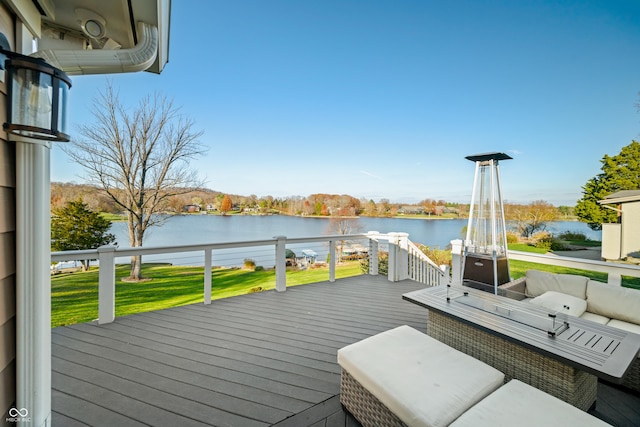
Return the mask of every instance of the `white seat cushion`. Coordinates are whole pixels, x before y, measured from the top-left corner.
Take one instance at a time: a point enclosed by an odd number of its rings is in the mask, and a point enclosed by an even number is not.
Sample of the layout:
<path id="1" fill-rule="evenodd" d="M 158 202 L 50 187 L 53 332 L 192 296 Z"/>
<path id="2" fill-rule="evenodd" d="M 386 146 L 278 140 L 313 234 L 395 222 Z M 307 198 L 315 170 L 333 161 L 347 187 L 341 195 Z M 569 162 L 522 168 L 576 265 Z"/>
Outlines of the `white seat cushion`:
<path id="1" fill-rule="evenodd" d="M 587 305 L 586 300 L 578 298 L 574 296 L 552 291 L 548 291 L 543 294 L 531 300 L 530 303 L 546 308 L 550 310 L 578 317 L 582 315 L 586 311 Z"/>
<path id="2" fill-rule="evenodd" d="M 490 366 L 448 346 L 406 325 L 376 335 L 338 350 L 338 363 L 362 385 L 408 426 L 447 426 L 461 414 L 502 385 L 504 381 L 504 374 Z"/>
<path id="3" fill-rule="evenodd" d="M 607 317 L 597 314 L 586 311 L 580 317 L 583 319 L 595 322 L 604 325 L 606 325 L 611 319 Z"/>
<path id="4" fill-rule="evenodd" d="M 518 380 L 512 380 L 490 395 L 458 418 L 450 427 L 505 427 L 578 426 L 583 427 L 608 426 L 610 425 L 567 403 Z"/>
<path id="5" fill-rule="evenodd" d="M 636 324 L 615 319 L 611 319 L 606 325 L 609 326 L 638 334 L 640 334 L 640 325 Z M 640 352 L 637 357 L 640 361 Z"/>
<path id="6" fill-rule="evenodd" d="M 611 319 L 607 324 L 607 326 L 609 326 L 638 334 L 640 334 L 640 325 L 638 324 L 628 322 L 616 319 Z"/>

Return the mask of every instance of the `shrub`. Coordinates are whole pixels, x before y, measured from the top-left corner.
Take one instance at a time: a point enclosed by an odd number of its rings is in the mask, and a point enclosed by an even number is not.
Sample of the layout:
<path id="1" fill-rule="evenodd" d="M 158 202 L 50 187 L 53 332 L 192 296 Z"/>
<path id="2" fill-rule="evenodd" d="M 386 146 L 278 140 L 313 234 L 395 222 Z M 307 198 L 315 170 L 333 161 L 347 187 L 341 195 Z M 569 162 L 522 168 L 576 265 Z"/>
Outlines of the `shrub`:
<path id="1" fill-rule="evenodd" d="M 587 239 L 586 235 L 584 233 L 578 232 L 574 232 L 566 231 L 558 235 L 558 238 L 563 240 L 572 241 L 586 241 Z"/>
<path id="2" fill-rule="evenodd" d="M 378 251 L 378 275 L 388 275 L 388 252 Z M 368 255 L 360 260 L 360 267 L 363 274 L 368 274 L 369 270 L 369 265 L 370 259 Z"/>
<path id="3" fill-rule="evenodd" d="M 566 250 L 566 247 L 563 242 L 562 242 L 556 238 L 551 234 L 547 232 L 542 232 L 534 235 L 531 240 L 532 240 L 533 246 L 549 251 L 555 251 Z"/>
<path id="4" fill-rule="evenodd" d="M 538 248 L 550 251 L 552 246 L 552 242 L 553 238 L 550 236 L 546 236 L 538 239 L 534 242 L 534 246 Z"/>
<path id="5" fill-rule="evenodd" d="M 437 266 L 443 265 L 447 265 L 451 266 L 452 260 L 452 256 L 451 251 L 432 248 L 424 245 L 420 245 L 420 250 L 427 255 Z"/>
<path id="6" fill-rule="evenodd" d="M 264 271 L 264 267 L 262 266 L 256 266 L 254 269 L 254 271 Z"/>
<path id="7" fill-rule="evenodd" d="M 506 233 L 506 236 L 507 244 L 511 244 L 518 243 L 520 239 L 518 233 L 511 231 L 510 231 Z"/>
<path id="8" fill-rule="evenodd" d="M 256 268 L 256 264 L 254 260 L 253 259 L 245 258 L 244 261 L 244 268 L 249 269 L 255 270 Z"/>

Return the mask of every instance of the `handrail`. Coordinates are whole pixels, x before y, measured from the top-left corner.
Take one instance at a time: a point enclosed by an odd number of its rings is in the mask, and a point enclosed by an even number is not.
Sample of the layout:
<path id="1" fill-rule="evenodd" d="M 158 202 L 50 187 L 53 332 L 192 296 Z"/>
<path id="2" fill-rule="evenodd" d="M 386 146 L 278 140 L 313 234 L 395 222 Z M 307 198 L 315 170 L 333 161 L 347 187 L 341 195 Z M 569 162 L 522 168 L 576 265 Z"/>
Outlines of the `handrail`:
<path id="1" fill-rule="evenodd" d="M 640 277 L 640 266 L 611 262 L 563 256 L 508 250 L 507 253 L 509 259 L 549 265 L 561 266 L 566 267 L 596 272 L 607 273 L 607 282 L 610 284 L 620 286 L 622 285 L 622 276 Z M 451 240 L 452 254 L 452 283 L 462 283 L 463 247 L 463 241 L 459 239 Z"/>
<path id="2" fill-rule="evenodd" d="M 415 251 L 416 256 L 423 261 L 432 266 L 438 269 L 440 269 L 441 268 L 427 256 L 414 242 L 410 241 L 408 243 L 409 245 L 409 249 Z"/>
<path id="3" fill-rule="evenodd" d="M 272 239 L 255 240 L 164 246 L 121 248 L 113 246 L 105 246 L 95 249 L 57 252 L 51 253 L 51 262 L 92 259 L 98 259 L 100 267 L 99 280 L 98 323 L 111 323 L 115 318 L 115 259 L 120 257 L 192 252 L 204 252 L 204 280 L 203 291 L 205 304 L 211 304 L 212 250 L 262 246 L 273 246 L 275 250 L 276 290 L 281 292 L 286 290 L 286 244 L 329 242 L 329 282 L 335 282 L 336 248 L 336 241 L 369 239 L 370 274 L 378 274 L 377 262 L 378 258 L 378 240 L 388 240 L 390 255 L 388 276 L 390 281 L 394 281 L 411 278 L 429 286 L 441 284 L 445 277 L 444 273 L 419 250 L 420 255 L 412 249 L 416 246 L 408 240 L 408 233 L 390 233 L 384 234 L 373 232 L 363 234 L 333 235 L 292 238 L 284 236 L 276 236 Z M 409 256 L 409 246 L 414 253 Z"/>
<path id="4" fill-rule="evenodd" d="M 608 274 L 608 282 L 619 285 L 621 282 L 621 276 L 640 277 L 640 266 L 635 265 L 570 257 L 509 250 L 508 255 L 510 259 L 536 263 L 560 266 L 579 269 L 598 272 L 603 272 Z"/>
<path id="5" fill-rule="evenodd" d="M 236 241 L 211 243 L 180 245 L 146 246 L 121 248 L 115 247 L 116 256 L 120 257 L 185 252 L 196 252 L 205 250 L 228 249 L 246 247 L 264 246 L 275 245 L 277 237 L 273 239 Z M 80 259 L 97 258 L 98 249 L 90 249 L 86 250 L 82 250 L 51 252 L 51 261 L 66 261 L 72 259 Z M 359 239 L 365 239 L 369 237 L 365 234 L 352 234 L 348 235 L 333 235 L 318 237 L 287 238 L 287 243 L 303 243 L 320 242 L 334 240 Z"/>

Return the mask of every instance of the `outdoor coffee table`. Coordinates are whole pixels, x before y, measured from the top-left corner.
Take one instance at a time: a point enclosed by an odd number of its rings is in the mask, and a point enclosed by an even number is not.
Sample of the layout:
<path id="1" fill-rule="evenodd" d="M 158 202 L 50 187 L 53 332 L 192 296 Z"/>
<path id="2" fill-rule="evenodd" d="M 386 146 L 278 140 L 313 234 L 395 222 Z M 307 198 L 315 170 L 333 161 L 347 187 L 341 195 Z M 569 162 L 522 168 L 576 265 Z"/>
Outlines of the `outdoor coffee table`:
<path id="1" fill-rule="evenodd" d="M 598 377 L 614 383 L 621 383 L 624 376 L 640 350 L 640 335 L 635 334 L 561 313 L 555 313 L 541 307 L 466 287 L 454 286 L 438 286 L 404 294 L 402 298 L 429 309 L 427 333 L 442 342 L 482 361 L 505 373 L 505 382 L 515 378 L 561 399 L 585 411 L 595 405 Z"/>

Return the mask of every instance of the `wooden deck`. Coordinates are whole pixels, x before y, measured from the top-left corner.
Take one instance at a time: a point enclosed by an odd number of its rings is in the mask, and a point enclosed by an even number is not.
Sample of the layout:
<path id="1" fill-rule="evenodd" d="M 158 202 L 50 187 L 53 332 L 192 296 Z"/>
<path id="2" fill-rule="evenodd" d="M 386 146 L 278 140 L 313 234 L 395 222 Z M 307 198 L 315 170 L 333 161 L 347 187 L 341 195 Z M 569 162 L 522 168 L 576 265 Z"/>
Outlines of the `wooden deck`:
<path id="1" fill-rule="evenodd" d="M 391 283 L 384 277 L 359 276 L 330 283 L 326 282 L 289 288 L 284 294 L 271 291 L 214 301 L 211 306 L 193 305 L 117 318 L 115 322 L 107 325 L 83 324 L 57 328 L 52 331 L 52 398 L 54 426 L 264 426 L 357 426 L 356 422 L 342 410 L 339 400 L 339 368 L 336 362 L 336 353 L 339 348 L 385 330 L 405 324 L 426 332 L 426 310 L 401 299 L 403 293 L 422 288 L 421 284 L 411 281 Z M 616 426 L 640 425 L 640 396 L 600 383 L 595 415 Z"/>

